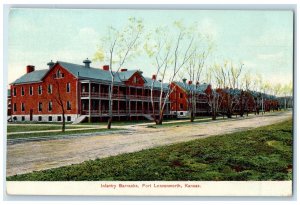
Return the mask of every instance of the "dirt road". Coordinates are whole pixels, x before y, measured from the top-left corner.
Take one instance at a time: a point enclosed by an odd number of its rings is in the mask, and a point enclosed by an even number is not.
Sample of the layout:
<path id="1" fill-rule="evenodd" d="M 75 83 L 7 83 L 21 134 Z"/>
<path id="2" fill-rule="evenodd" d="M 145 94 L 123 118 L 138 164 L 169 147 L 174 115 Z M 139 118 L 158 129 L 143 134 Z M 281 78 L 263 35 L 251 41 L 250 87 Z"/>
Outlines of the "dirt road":
<path id="1" fill-rule="evenodd" d="M 178 127 L 147 128 L 146 126 L 128 126 L 127 128 L 133 130 L 124 134 L 117 133 L 98 136 L 87 136 L 75 138 L 58 139 L 45 141 L 31 142 L 7 145 L 7 176 L 41 170 L 63 166 L 82 162 L 91 159 L 101 158 L 118 154 L 132 152 L 163 145 L 186 141 L 194 139 L 207 137 L 220 134 L 235 132 L 272 124 L 288 119 L 292 117 L 292 112 L 279 112 L 263 116 L 259 116 L 243 119 L 233 119 L 224 121 L 206 122 L 190 125 L 182 125 Z"/>

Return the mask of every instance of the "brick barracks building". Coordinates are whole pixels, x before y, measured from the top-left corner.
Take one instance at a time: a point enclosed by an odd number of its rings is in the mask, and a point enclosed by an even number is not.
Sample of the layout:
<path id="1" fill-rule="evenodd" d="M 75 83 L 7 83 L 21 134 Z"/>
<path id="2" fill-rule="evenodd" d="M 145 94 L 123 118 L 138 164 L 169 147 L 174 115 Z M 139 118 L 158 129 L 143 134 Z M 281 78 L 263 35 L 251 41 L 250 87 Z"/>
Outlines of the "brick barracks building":
<path id="1" fill-rule="evenodd" d="M 111 76 L 109 70 L 109 66 L 105 65 L 102 69 L 90 67 L 91 61 L 87 59 L 83 61 L 84 64 L 80 65 L 59 61 L 55 63 L 51 61 L 47 64 L 50 68 L 42 70 L 35 70 L 35 66 L 29 65 L 26 68 L 26 73 L 11 84 L 11 116 L 14 121 L 62 121 L 62 107 L 60 101 L 64 106 L 66 121 L 80 122 L 88 119 L 95 120 L 107 120 L 109 109 L 109 88 L 111 81 Z M 144 77 L 142 71 L 122 69 L 116 76 L 113 91 L 113 116 L 115 120 L 142 119 L 151 119 L 153 110 L 150 97 L 152 81 L 154 80 L 154 100 L 155 110 L 159 109 L 159 100 L 161 85 L 154 74 L 151 78 Z M 180 117 L 186 115 L 188 106 L 186 99 L 186 91 L 183 83 L 175 82 L 171 86 L 177 86 L 173 93 L 169 96 L 164 112 L 165 118 L 174 117 L 177 113 Z M 197 104 L 197 113 L 204 113 L 208 112 L 208 106 L 205 100 L 205 96 L 200 94 L 209 86 L 205 84 L 200 86 L 199 95 L 199 104 Z M 168 89 L 169 84 L 163 84 L 164 91 Z"/>

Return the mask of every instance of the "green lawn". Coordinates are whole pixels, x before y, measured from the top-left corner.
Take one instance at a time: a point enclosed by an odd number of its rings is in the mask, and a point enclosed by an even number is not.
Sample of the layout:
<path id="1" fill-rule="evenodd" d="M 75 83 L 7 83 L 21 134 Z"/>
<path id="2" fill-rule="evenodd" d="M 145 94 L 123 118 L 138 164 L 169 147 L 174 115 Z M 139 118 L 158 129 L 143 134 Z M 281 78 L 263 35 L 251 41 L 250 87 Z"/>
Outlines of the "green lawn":
<path id="1" fill-rule="evenodd" d="M 19 134 L 7 135 L 7 139 L 16 139 L 21 138 L 38 137 L 48 137 L 64 135 L 77 134 L 95 133 L 96 132 L 109 132 L 111 131 L 124 130 L 122 129 L 113 128 L 109 130 L 105 128 L 101 128 L 103 129 L 99 129 L 81 130 L 74 130 L 70 131 L 66 130 L 64 133 L 60 131 L 58 132 L 53 132 L 37 133 L 33 133 Z"/>
<path id="2" fill-rule="evenodd" d="M 40 125 L 11 125 L 7 126 L 7 133 L 19 132 L 36 131 L 53 130 L 59 130 L 61 129 L 61 125 L 44 125 L 46 126 Z M 71 129 L 78 128 L 80 127 L 74 126 L 66 125 L 66 129 Z"/>
<path id="3" fill-rule="evenodd" d="M 211 118 L 205 118 L 201 119 L 196 119 L 196 121 L 192 122 L 189 121 L 189 120 L 182 122 L 176 122 L 176 121 L 169 123 L 165 123 L 164 120 L 162 125 L 155 125 L 154 123 L 151 125 L 147 125 L 147 128 L 155 128 L 166 127 L 170 127 L 174 126 L 178 127 L 186 125 L 195 125 L 201 123 L 208 122 L 212 122 Z M 218 118 L 218 119 L 214 121 L 227 120 L 228 120 L 228 118 Z"/>
<path id="4" fill-rule="evenodd" d="M 247 131 L 239 132 L 231 134 L 215 136 L 203 139 L 199 139 L 187 142 L 145 150 L 133 153 L 119 155 L 102 159 L 90 160 L 79 164 L 25 174 L 8 177 L 7 180 L 41 181 L 97 180 L 141 180 L 145 181 L 160 180 L 202 180 L 206 181 L 217 180 L 292 180 L 292 120 Z"/>
<path id="5" fill-rule="evenodd" d="M 129 120 L 131 121 L 127 120 L 129 121 L 114 121 L 112 122 L 112 126 L 120 126 L 133 125 L 145 123 L 150 123 L 155 122 L 148 120 Z M 79 124 L 84 125 L 101 125 L 106 126 L 107 124 L 107 122 L 84 122 Z M 165 120 L 166 122 L 168 121 L 172 121 L 170 120 Z M 173 121 L 175 120 L 173 119 L 172 119 Z"/>

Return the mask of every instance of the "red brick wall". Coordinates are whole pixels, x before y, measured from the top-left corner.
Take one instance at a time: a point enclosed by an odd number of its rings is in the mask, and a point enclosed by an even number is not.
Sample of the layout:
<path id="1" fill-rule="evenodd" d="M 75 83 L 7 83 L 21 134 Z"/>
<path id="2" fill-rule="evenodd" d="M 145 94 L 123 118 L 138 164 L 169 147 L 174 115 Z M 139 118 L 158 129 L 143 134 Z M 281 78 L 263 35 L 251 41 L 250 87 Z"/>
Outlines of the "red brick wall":
<path id="1" fill-rule="evenodd" d="M 143 79 L 139 73 L 137 72 L 133 74 L 128 80 L 125 84 L 128 86 L 144 86 L 144 82 L 145 83 Z M 134 80 L 136 77 L 136 82 L 134 82 Z"/>
<path id="2" fill-rule="evenodd" d="M 43 82 L 39 83 L 24 84 L 16 85 L 11 85 L 12 95 L 12 115 L 29 115 L 32 108 L 33 115 L 44 114 L 61 114 L 61 108 L 58 104 L 56 100 L 58 97 L 58 90 L 60 90 L 62 100 L 65 107 L 65 114 L 77 114 L 77 103 L 76 99 L 77 93 L 76 87 L 77 83 L 77 79 L 73 75 L 63 68 L 57 63 L 51 70 L 44 78 Z M 64 78 L 53 78 L 53 75 L 57 72 L 58 68 L 64 74 Z M 42 112 L 38 111 L 38 102 L 42 102 L 43 106 L 42 108 Z M 69 93 L 66 92 L 66 85 L 69 81 L 71 89 Z M 71 101 L 71 110 L 67 110 L 66 105 L 67 101 Z M 52 84 L 52 94 L 48 94 L 48 84 Z M 48 102 L 52 100 L 52 111 L 48 111 Z M 38 93 L 38 86 L 42 84 L 42 93 L 40 96 Z M 21 103 L 25 103 L 25 111 L 21 111 Z M 21 96 L 21 87 L 24 87 L 25 91 L 24 96 Z M 33 95 L 29 95 L 29 91 L 31 85 L 33 88 Z M 13 105 L 15 102 L 17 105 L 17 110 L 16 113 L 13 109 Z M 15 87 L 17 90 L 17 95 L 14 97 L 13 90 Z"/>
<path id="3" fill-rule="evenodd" d="M 185 91 L 177 85 L 173 83 L 171 83 L 171 91 L 174 88 L 173 92 L 170 95 L 171 107 L 171 111 L 187 111 L 188 107 L 187 99 L 187 95 Z M 180 105 L 181 103 L 183 107 L 181 108 L 180 109 Z M 180 96 L 181 93 L 182 99 Z M 174 87 L 175 85 L 175 89 Z M 177 104 L 176 102 L 177 100 Z"/>

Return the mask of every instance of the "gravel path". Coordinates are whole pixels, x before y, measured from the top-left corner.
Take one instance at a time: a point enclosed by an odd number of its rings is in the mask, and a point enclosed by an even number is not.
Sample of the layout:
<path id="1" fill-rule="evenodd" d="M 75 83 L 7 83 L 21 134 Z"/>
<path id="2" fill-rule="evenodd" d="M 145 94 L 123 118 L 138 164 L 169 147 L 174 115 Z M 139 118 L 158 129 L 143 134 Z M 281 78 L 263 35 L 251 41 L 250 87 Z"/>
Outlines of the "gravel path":
<path id="1" fill-rule="evenodd" d="M 88 136 L 73 138 L 56 139 L 45 141 L 38 141 L 15 144 L 7 145 L 7 176 L 35 171 L 58 167 L 82 162 L 91 159 L 101 158 L 119 154 L 137 151 L 163 145 L 175 143 L 222 134 L 230 133 L 249 129 L 276 123 L 288 119 L 292 117 L 292 112 L 277 112 L 277 113 L 243 119 L 234 119 L 214 122 L 210 121 L 192 125 L 182 125 L 170 127 L 154 128 L 148 128 L 144 126 L 128 126 L 127 128 L 132 130 L 122 133 L 111 133 L 106 135 L 94 136 Z"/>

